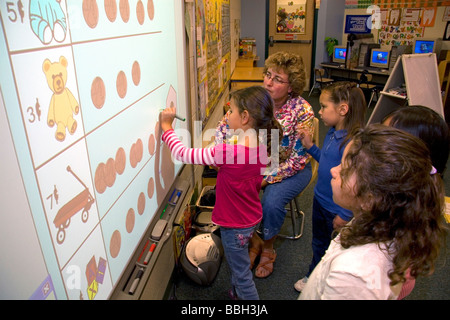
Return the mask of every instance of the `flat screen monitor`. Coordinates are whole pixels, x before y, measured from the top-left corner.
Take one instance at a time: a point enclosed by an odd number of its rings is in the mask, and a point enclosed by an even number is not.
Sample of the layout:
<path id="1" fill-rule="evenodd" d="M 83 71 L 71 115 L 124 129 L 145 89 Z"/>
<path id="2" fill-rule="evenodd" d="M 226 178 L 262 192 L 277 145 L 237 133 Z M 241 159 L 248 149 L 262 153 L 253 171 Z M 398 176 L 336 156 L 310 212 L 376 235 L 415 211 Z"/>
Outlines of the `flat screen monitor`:
<path id="1" fill-rule="evenodd" d="M 376 49 L 372 49 L 370 59 L 370 66 L 373 67 L 383 68 L 388 69 L 389 67 L 390 51 L 388 50 Z"/>
<path id="2" fill-rule="evenodd" d="M 436 53 L 437 49 L 437 42 L 438 41 L 434 40 L 417 39 L 414 41 L 413 52 L 414 54 L 431 53 Z"/>
<path id="3" fill-rule="evenodd" d="M 340 63 L 344 64 L 345 63 L 346 53 L 347 50 L 345 46 L 335 46 L 333 52 L 332 62 Z"/>

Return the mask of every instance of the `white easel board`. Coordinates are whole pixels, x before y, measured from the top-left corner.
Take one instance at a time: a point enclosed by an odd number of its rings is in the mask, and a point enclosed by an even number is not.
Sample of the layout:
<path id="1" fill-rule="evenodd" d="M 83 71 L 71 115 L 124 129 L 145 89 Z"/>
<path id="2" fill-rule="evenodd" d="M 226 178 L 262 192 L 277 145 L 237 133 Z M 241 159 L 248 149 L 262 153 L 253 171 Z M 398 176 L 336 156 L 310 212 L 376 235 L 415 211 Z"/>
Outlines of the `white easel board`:
<path id="1" fill-rule="evenodd" d="M 417 54 L 403 55 L 398 59 L 384 88 L 369 120 L 367 124 L 380 122 L 389 114 L 399 108 L 406 105 L 420 105 L 431 108 L 445 119 L 437 65 L 436 53 L 430 54 Z M 406 88 L 407 97 L 390 94 L 389 89 L 400 87 L 404 84 Z"/>

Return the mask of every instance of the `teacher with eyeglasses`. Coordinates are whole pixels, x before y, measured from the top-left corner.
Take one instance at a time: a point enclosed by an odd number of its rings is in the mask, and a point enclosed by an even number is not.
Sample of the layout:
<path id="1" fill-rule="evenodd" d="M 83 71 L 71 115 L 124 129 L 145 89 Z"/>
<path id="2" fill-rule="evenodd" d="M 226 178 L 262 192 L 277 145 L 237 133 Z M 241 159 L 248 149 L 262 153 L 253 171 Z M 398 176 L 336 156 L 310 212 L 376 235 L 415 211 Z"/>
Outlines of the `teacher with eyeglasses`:
<path id="1" fill-rule="evenodd" d="M 255 277 L 265 278 L 272 274 L 276 257 L 276 253 L 273 246 L 286 216 L 286 205 L 308 185 L 312 175 L 310 156 L 302 145 L 297 132 L 297 127 L 304 128 L 313 133 L 313 126 L 314 112 L 311 106 L 301 95 L 306 83 L 306 75 L 302 58 L 296 54 L 285 52 L 278 52 L 266 58 L 264 70 L 264 86 L 271 96 L 274 102 L 274 115 L 283 128 L 283 137 L 279 153 L 283 155 L 276 171 L 264 177 L 262 184 L 263 192 L 262 200 L 263 216 L 260 229 L 260 237 L 256 232 L 250 240 L 249 251 L 251 265 L 252 269 L 256 259 L 260 255 L 259 263 L 256 267 Z M 216 130 L 216 142 L 225 140 L 227 129 L 228 112 L 220 122 Z"/>

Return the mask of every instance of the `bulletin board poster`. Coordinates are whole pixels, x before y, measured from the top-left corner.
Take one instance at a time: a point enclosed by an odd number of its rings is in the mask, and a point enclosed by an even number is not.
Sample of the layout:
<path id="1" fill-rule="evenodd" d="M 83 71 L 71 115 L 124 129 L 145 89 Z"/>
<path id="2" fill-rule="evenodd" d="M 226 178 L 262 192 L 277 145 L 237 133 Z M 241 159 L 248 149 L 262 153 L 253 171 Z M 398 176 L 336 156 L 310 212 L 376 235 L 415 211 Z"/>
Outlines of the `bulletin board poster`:
<path id="1" fill-rule="evenodd" d="M 171 161 L 167 148 L 161 142 L 158 120 L 159 110 L 167 106 L 175 105 L 180 116 L 186 117 L 186 100 L 184 43 L 183 2 L 174 0 L 1 0 L 0 51 L 0 88 L 23 181 L 48 274 L 42 281 L 47 290 L 52 290 L 56 299 L 107 299 L 182 166 Z M 11 246 L 19 241 L 26 242 L 26 236 L 17 231 L 19 240 L 11 239 Z M 1 223 L 7 223 L 15 216 L 3 214 Z M 186 129 L 186 123 L 177 121 L 174 127 Z"/>
<path id="2" fill-rule="evenodd" d="M 305 34 L 306 32 L 305 28 L 306 24 L 306 0 L 277 0 L 276 7 L 277 5 L 276 29 L 276 33 L 301 34 Z"/>
<path id="3" fill-rule="evenodd" d="M 369 0 L 371 1 L 363 0 L 346 0 L 346 5 L 347 7 L 349 2 L 361 2 L 359 3 L 368 2 L 373 2 L 365 6 L 375 5 L 381 8 L 430 8 L 440 6 L 446 6 L 450 5 L 450 0 L 406 0 L 408 1 L 402 0 Z"/>
<path id="4" fill-rule="evenodd" d="M 425 31 L 425 27 L 421 25 L 421 12 L 432 12 L 434 17 L 435 11 L 433 7 L 431 10 L 427 9 L 405 8 L 402 9 L 398 8 L 394 8 L 392 9 L 381 9 L 381 26 L 378 32 L 378 42 L 382 45 L 392 45 L 397 46 L 408 45 L 412 45 L 415 39 L 423 37 Z"/>
<path id="5" fill-rule="evenodd" d="M 205 123 L 226 88 L 231 76 L 231 42 L 230 19 L 230 0 L 196 0 L 196 44 L 198 89 L 200 112 L 201 119 Z"/>
<path id="6" fill-rule="evenodd" d="M 412 45 L 415 39 L 423 37 L 425 27 L 420 26 L 419 22 L 413 21 L 400 21 L 398 26 L 393 26 L 395 25 L 382 24 L 378 34 L 378 38 L 379 44 L 384 45 L 392 45 L 396 46 L 407 45 Z"/>

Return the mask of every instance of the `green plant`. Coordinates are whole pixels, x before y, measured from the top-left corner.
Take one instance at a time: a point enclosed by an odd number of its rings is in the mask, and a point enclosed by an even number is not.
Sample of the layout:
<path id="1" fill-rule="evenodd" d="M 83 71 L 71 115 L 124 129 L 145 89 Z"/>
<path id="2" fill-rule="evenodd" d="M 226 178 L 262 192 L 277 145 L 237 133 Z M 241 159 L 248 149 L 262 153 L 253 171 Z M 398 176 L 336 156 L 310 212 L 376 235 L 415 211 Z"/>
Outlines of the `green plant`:
<path id="1" fill-rule="evenodd" d="M 333 53 L 334 46 L 337 45 L 338 45 L 338 40 L 335 38 L 330 37 L 326 37 L 325 39 L 326 45 L 326 49 L 329 56 L 331 57 Z"/>

